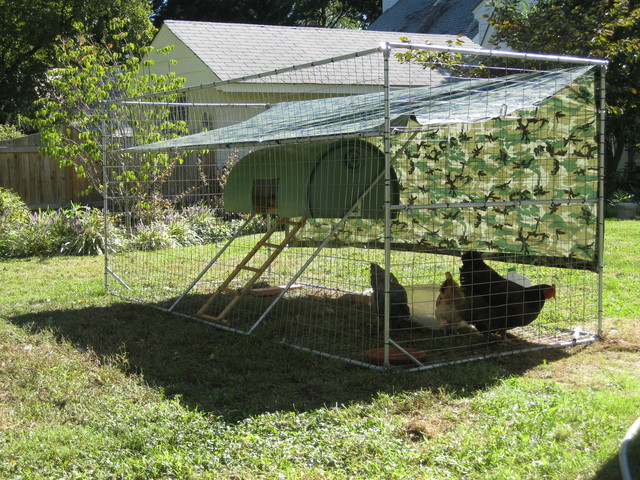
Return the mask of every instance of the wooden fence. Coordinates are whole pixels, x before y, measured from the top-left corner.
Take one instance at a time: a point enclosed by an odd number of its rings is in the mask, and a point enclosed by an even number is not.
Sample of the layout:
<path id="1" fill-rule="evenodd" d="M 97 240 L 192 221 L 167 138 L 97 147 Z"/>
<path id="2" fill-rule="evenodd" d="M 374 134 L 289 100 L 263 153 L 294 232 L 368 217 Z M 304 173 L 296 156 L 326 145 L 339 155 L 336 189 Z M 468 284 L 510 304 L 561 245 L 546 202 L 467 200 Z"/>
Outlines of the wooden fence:
<path id="1" fill-rule="evenodd" d="M 80 178 L 72 167 L 59 167 L 58 162 L 40 153 L 40 134 L 34 134 L 14 139 L 0 142 L 0 187 L 16 191 L 30 208 L 56 208 L 71 203 L 88 203 L 98 201 L 100 197 L 96 194 L 88 196 L 83 194 L 88 185 L 86 179 Z"/>

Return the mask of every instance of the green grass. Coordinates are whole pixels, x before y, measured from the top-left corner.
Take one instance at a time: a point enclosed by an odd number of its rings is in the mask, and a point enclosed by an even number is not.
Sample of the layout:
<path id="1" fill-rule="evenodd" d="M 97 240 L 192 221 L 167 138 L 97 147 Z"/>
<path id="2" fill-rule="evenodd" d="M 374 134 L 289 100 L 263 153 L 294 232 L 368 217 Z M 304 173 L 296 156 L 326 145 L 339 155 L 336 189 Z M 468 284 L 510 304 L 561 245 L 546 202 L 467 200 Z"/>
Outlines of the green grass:
<path id="1" fill-rule="evenodd" d="M 605 326 L 603 340 L 587 346 L 458 365 L 419 373 L 379 373 L 308 355 L 280 345 L 227 333 L 140 305 L 123 303 L 103 292 L 103 258 L 79 257 L 9 260 L 0 263 L 0 479 L 103 478 L 132 479 L 162 478 L 411 479 L 467 478 L 472 479 L 619 479 L 617 449 L 624 432 L 640 413 L 640 328 L 640 272 L 636 264 L 640 253 L 640 221 L 607 221 L 604 287 Z M 640 460 L 633 465 L 640 472 Z"/>

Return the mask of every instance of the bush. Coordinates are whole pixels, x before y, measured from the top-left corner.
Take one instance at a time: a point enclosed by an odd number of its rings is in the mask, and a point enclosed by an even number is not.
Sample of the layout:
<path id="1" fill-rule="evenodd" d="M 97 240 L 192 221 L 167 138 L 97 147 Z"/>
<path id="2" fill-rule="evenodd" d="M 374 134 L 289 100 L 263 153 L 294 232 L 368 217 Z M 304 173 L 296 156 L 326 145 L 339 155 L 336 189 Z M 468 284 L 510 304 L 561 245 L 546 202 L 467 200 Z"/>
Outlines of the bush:
<path id="1" fill-rule="evenodd" d="M 70 209 L 61 211 L 61 215 L 64 219 L 64 227 L 62 233 L 63 240 L 60 249 L 60 253 L 71 255 L 101 255 L 105 253 L 106 249 L 104 236 L 105 218 L 101 210 L 72 204 Z M 113 251 L 124 246 L 123 236 L 112 220 L 108 217 L 109 243 L 109 249 Z"/>
<path id="2" fill-rule="evenodd" d="M 247 235 L 265 233 L 268 229 L 269 226 L 267 217 L 261 215 L 254 217 L 254 218 L 245 228 L 242 234 Z M 243 224 L 245 220 L 240 219 L 230 222 L 230 228 L 233 233 Z"/>
<path id="3" fill-rule="evenodd" d="M 0 188 L 0 257 L 22 257 L 38 255 L 100 255 L 105 253 L 104 226 L 105 218 L 101 210 L 72 204 L 66 209 L 40 211 L 32 213 L 18 195 L 11 191 Z M 128 239 L 115 216 L 107 217 L 107 225 L 110 251 L 128 248 L 147 250 L 197 245 L 215 242 L 231 237 L 244 222 L 241 218 L 229 220 L 217 215 L 217 209 L 202 205 L 193 205 L 178 211 L 169 205 L 156 210 L 156 215 L 138 223 Z M 265 233 L 267 226 L 266 218 L 258 216 L 244 229 L 243 234 Z"/>
<path id="4" fill-rule="evenodd" d="M 23 240 L 18 233 L 28 224 L 31 217 L 29 209 L 19 196 L 14 192 L 10 190 L 0 188 L 0 257 L 12 257 L 16 251 L 22 248 Z"/>
<path id="5" fill-rule="evenodd" d="M 171 237 L 165 224 L 161 222 L 155 222 L 148 225 L 141 223 L 137 225 L 135 233 L 129 244 L 130 248 L 146 251 L 156 250 L 178 246 L 178 243 Z"/>
<path id="6" fill-rule="evenodd" d="M 31 213 L 26 223 L 17 225 L 8 232 L 9 256 L 15 257 L 38 256 L 44 256 L 58 253 L 64 237 L 64 230 L 63 221 L 59 213 L 55 211 L 48 210 Z"/>
<path id="7" fill-rule="evenodd" d="M 243 218 L 230 219 L 225 218 L 216 212 L 219 210 L 204 205 L 199 204 L 186 207 L 179 212 L 179 217 L 186 221 L 192 230 L 197 234 L 200 239 L 200 243 L 210 243 L 219 241 L 231 237 L 245 221 Z M 266 232 L 267 228 L 267 222 L 265 217 L 261 216 L 256 216 L 245 228 L 242 234 L 247 235 Z"/>
<path id="8" fill-rule="evenodd" d="M 30 214 L 30 210 L 17 193 L 11 190 L 0 188 L 0 226 L 6 224 L 22 224 L 27 222 Z"/>
<path id="9" fill-rule="evenodd" d="M 19 130 L 16 126 L 8 124 L 0 124 L 0 141 L 7 140 L 24 136 L 24 133 Z"/>
<path id="10" fill-rule="evenodd" d="M 15 257 L 40 256 L 57 254 L 76 255 L 96 255 L 105 253 L 104 230 L 104 215 L 100 210 L 72 204 L 69 209 L 50 210 L 31 212 L 23 201 L 12 191 L 0 189 L 0 257 Z M 110 250 L 124 245 L 122 232 L 115 226 L 113 221 L 109 218 L 110 240 Z"/>
<path id="11" fill-rule="evenodd" d="M 180 216 L 189 224 L 191 229 L 197 234 L 204 243 L 211 242 L 228 235 L 228 229 L 226 222 L 222 222 L 219 216 L 217 216 L 215 210 L 205 205 L 197 204 L 186 207 L 180 212 Z"/>

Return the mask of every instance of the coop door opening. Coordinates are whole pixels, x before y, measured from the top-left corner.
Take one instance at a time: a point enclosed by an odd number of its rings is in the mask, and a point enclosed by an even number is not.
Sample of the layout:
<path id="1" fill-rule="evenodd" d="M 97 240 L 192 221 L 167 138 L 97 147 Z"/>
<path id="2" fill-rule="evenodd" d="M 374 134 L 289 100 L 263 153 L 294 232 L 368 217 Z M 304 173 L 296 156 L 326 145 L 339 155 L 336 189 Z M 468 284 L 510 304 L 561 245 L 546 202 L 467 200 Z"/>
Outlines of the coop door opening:
<path id="1" fill-rule="evenodd" d="M 260 213 L 271 214 L 278 213 L 278 196 L 279 178 L 269 178 L 267 179 L 254 179 L 252 186 L 252 201 L 253 211 L 256 213 Z"/>

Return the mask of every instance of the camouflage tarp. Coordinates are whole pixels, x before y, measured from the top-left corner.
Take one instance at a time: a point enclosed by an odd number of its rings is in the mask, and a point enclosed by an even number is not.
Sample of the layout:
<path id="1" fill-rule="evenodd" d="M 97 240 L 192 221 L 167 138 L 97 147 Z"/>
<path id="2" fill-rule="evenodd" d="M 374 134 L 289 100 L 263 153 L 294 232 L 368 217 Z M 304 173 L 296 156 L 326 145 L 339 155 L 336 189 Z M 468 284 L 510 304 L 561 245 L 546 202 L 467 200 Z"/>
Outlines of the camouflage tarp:
<path id="1" fill-rule="evenodd" d="M 409 208 L 395 210 L 391 228 L 391 242 L 394 248 L 423 250 L 454 254 L 471 249 L 503 255 L 515 254 L 528 256 L 528 261 L 539 264 L 564 262 L 573 266 L 595 269 L 597 262 L 596 228 L 598 189 L 598 146 L 596 140 L 596 110 L 594 94 L 594 73 L 589 71 L 555 93 L 534 105 L 506 115 L 479 122 L 441 125 L 419 132 L 405 132 L 394 137 L 392 143 L 393 167 L 400 183 L 401 205 Z M 384 222 L 350 218 L 332 239 L 332 245 L 361 243 L 379 246 L 384 237 Z M 312 219 L 296 239 L 302 244 L 314 244 L 324 239 L 339 219 Z M 434 204 L 469 203 L 487 203 L 473 207 L 464 206 L 428 208 Z"/>

